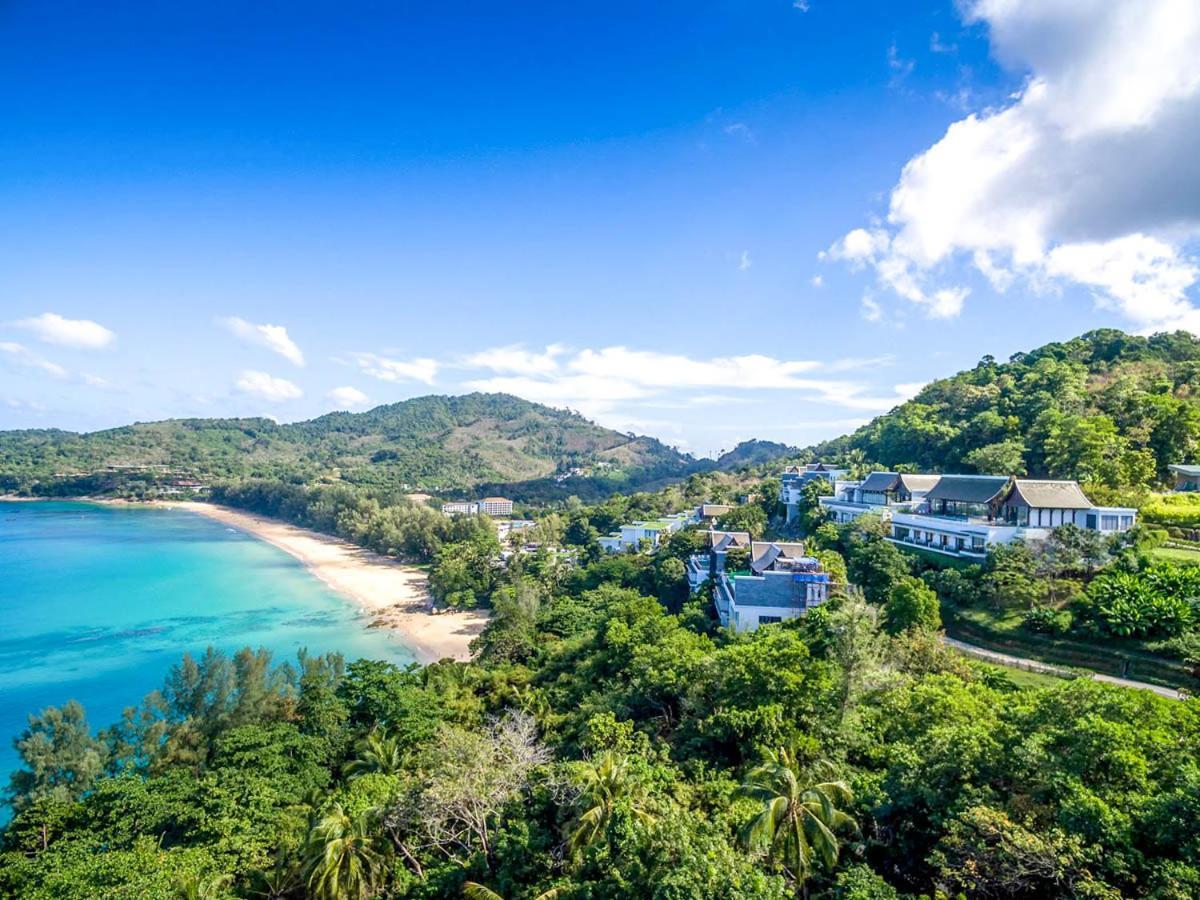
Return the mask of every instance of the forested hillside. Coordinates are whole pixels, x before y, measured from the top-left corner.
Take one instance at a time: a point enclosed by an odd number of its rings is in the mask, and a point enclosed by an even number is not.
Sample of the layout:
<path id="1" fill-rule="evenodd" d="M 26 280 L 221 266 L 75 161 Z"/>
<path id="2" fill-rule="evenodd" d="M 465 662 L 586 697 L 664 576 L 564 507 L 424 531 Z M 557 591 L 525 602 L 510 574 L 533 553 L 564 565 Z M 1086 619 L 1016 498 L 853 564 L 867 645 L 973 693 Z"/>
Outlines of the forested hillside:
<path id="1" fill-rule="evenodd" d="M 975 368 L 929 384 L 914 398 L 849 435 L 811 448 L 816 456 L 859 460 L 871 464 L 934 471 L 1011 473 L 1074 479 L 1096 486 L 1138 488 L 1153 486 L 1166 478 L 1168 464 L 1191 461 L 1200 435 L 1200 339 L 1185 331 L 1142 337 L 1102 328 L 1065 343 L 1052 343 L 1000 363 L 985 356 Z"/>
<path id="2" fill-rule="evenodd" d="M 410 486 L 445 492 L 506 488 L 514 496 L 562 493 L 597 496 L 680 477 L 704 465 L 652 438 L 631 436 L 601 427 L 572 412 L 555 409 L 501 394 L 473 394 L 459 397 L 426 396 L 357 413 L 332 413 L 310 421 L 281 425 L 266 419 L 189 419 L 137 424 L 84 435 L 56 430 L 0 432 L 0 489 L 52 493 L 99 493 L 112 483 L 111 475 L 96 475 L 113 466 L 165 466 L 207 479 L 261 477 L 308 481 L 339 480 L 362 485 Z"/>

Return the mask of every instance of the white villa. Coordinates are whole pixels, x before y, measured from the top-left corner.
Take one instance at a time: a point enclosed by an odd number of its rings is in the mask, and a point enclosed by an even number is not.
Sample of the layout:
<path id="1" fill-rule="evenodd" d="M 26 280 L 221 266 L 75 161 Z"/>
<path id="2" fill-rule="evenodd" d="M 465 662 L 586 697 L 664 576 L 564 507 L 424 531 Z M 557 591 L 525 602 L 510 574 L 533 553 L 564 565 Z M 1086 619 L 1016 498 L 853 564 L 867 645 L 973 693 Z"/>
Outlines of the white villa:
<path id="1" fill-rule="evenodd" d="M 664 538 L 688 525 L 697 524 L 699 520 L 696 511 L 672 514 L 655 520 L 635 522 L 620 526 L 619 530 L 607 536 L 599 538 L 598 542 L 605 551 L 614 553 L 639 547 L 642 541 L 647 541 L 652 548 L 657 548 Z"/>
<path id="2" fill-rule="evenodd" d="M 711 579 L 715 581 L 716 577 L 724 572 L 727 553 L 731 549 L 741 548 L 749 550 L 752 543 L 749 533 L 741 532 L 708 531 L 709 549 L 707 553 L 691 555 L 685 565 L 691 593 L 698 591 L 705 580 Z"/>
<path id="3" fill-rule="evenodd" d="M 731 573 L 722 569 L 714 578 L 714 603 L 722 625 L 738 631 L 756 630 L 760 625 L 777 623 L 804 615 L 810 609 L 828 600 L 830 585 L 829 577 L 814 557 L 805 556 L 802 543 L 751 542 L 750 571 Z"/>
<path id="4" fill-rule="evenodd" d="M 942 475 L 919 503 L 907 510 L 894 509 L 890 514 L 891 533 L 889 540 L 898 545 L 916 547 L 947 556 L 983 560 L 990 547 L 1018 540 L 1042 540 L 1055 528 L 1071 523 L 1083 529 L 1109 534 L 1128 531 L 1136 523 L 1136 509 L 1094 506 L 1076 482 L 1017 478 L 985 475 Z"/>
<path id="5" fill-rule="evenodd" d="M 823 478 L 832 484 L 848 475 L 848 470 L 831 467 L 819 462 L 798 466 L 788 466 L 781 475 L 780 502 L 786 505 L 787 513 L 787 521 L 791 521 L 795 516 L 798 504 L 802 498 L 801 492 L 805 484 L 817 478 Z"/>
<path id="6" fill-rule="evenodd" d="M 833 521 L 839 524 L 845 524 L 868 512 L 879 512 L 910 509 L 914 504 L 919 503 L 941 478 L 937 475 L 885 472 L 874 472 L 861 482 L 847 481 L 835 481 L 833 496 L 819 498 L 820 505 L 828 511 Z"/>

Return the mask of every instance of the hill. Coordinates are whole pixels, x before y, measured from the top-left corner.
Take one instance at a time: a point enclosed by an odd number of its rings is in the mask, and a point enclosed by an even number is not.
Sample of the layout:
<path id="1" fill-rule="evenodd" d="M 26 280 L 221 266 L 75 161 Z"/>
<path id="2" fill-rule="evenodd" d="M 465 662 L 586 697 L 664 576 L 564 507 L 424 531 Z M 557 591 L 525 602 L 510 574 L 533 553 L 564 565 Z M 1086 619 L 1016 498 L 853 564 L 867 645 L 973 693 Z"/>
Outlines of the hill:
<path id="1" fill-rule="evenodd" d="M 1200 437 L 1200 339 L 1188 332 L 1163 333 L 1144 338 L 1105 328 L 1064 343 L 1051 343 L 1000 363 L 987 355 L 972 369 L 928 384 L 916 397 L 850 434 L 810 448 L 815 457 L 862 461 L 866 464 L 934 471 L 997 472 L 1072 479 L 1114 489 L 1150 487 L 1167 480 L 1169 464 L 1193 460 Z"/>
<path id="2" fill-rule="evenodd" d="M 307 481 L 339 480 L 357 484 L 420 488 L 445 493 L 506 489 L 515 496 L 557 493 L 593 497 L 619 489 L 632 490 L 655 485 L 709 466 L 652 438 L 624 434 L 596 425 L 576 413 L 547 407 L 508 395 L 479 393 L 462 396 L 424 396 L 359 413 L 335 412 L 309 421 L 280 425 L 266 419 L 185 419 L 136 424 L 82 435 L 60 430 L 0 431 L 0 489 L 45 493 L 89 493 L 109 491 L 131 480 L 170 477 L 190 479 L 265 477 Z"/>
<path id="3" fill-rule="evenodd" d="M 740 442 L 734 449 L 721 454 L 716 463 L 717 469 L 730 470 L 759 465 L 784 457 L 796 455 L 797 450 L 785 444 L 766 440 L 753 439 Z"/>

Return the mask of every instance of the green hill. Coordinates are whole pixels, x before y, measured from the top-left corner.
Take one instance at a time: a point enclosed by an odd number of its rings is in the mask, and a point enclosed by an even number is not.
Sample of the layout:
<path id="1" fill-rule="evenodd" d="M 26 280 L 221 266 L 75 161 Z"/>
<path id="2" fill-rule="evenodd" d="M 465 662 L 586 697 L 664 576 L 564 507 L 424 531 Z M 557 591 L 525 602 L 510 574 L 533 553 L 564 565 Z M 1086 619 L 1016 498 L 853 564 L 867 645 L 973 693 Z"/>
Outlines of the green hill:
<path id="1" fill-rule="evenodd" d="M 851 434 L 810 448 L 818 458 L 856 459 L 868 464 L 935 471 L 996 472 L 1074 479 L 1096 486 L 1118 489 L 1151 487 L 1167 479 L 1169 463 L 1193 460 L 1200 434 L 1200 339 L 1185 331 L 1142 337 L 1104 328 L 1064 343 L 1051 343 L 1001 363 L 985 356 L 975 368 L 928 384 L 917 396 Z"/>
<path id="2" fill-rule="evenodd" d="M 572 494 L 594 496 L 620 489 L 632 490 L 679 478 L 706 466 L 652 438 L 624 434 L 598 426 L 579 415 L 500 394 L 472 394 L 458 397 L 426 396 L 357 413 L 333 413 L 309 421 L 280 425 L 266 419 L 186 419 L 137 424 L 83 435 L 59 430 L 0 431 L 0 489 L 40 493 L 103 492 L 136 477 L 166 478 L 161 469 L 141 470 L 128 467 L 166 467 L 176 477 L 216 478 L 265 477 L 310 481 L 331 480 L 450 492 L 506 488 L 516 495 Z"/>

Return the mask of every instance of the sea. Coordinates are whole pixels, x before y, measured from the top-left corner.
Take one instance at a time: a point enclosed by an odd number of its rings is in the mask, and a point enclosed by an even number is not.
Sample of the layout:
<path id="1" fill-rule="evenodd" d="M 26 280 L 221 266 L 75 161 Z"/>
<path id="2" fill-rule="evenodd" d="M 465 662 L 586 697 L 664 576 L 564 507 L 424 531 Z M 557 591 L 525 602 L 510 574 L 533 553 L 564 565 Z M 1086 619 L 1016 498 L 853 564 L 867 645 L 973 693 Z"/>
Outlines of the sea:
<path id="1" fill-rule="evenodd" d="M 126 706 L 138 704 L 146 693 L 161 686 L 169 668 L 187 652 L 200 655 L 209 645 L 230 652 L 245 646 L 269 648 L 277 661 L 293 660 L 302 647 L 313 653 L 340 651 L 349 659 L 384 659 L 404 666 L 416 657 L 389 629 L 369 629 L 360 609 L 311 574 L 302 563 L 272 545 L 203 516 L 182 510 L 75 502 L 0 502 L 0 787 L 7 788 L 9 775 L 20 763 L 12 741 L 26 726 L 29 713 L 74 699 L 84 704 L 92 730 L 117 722 Z M 8 818 L 9 809 L 0 807 L 0 822 Z"/>

